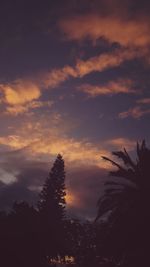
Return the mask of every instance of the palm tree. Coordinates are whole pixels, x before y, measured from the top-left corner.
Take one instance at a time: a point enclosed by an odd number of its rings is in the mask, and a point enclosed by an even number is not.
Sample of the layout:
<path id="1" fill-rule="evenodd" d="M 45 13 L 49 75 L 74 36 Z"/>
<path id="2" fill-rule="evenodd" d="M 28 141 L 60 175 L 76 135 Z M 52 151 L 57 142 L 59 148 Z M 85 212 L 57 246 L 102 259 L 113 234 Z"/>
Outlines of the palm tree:
<path id="1" fill-rule="evenodd" d="M 106 182 L 104 195 L 98 200 L 98 212 L 96 220 L 104 218 L 107 222 L 107 233 L 109 231 L 109 238 L 111 238 L 111 242 L 106 242 L 106 249 L 110 248 L 111 253 L 121 259 L 122 257 L 125 266 L 147 266 L 150 254 L 148 242 L 150 242 L 150 151 L 146 146 L 145 141 L 143 141 L 141 145 L 137 143 L 137 158 L 134 162 L 124 148 L 124 151 L 113 152 L 112 154 L 117 157 L 124 163 L 122 164 L 106 157 L 101 157 L 105 160 L 109 162 L 118 169 L 110 172 L 110 176 L 114 178 Z"/>

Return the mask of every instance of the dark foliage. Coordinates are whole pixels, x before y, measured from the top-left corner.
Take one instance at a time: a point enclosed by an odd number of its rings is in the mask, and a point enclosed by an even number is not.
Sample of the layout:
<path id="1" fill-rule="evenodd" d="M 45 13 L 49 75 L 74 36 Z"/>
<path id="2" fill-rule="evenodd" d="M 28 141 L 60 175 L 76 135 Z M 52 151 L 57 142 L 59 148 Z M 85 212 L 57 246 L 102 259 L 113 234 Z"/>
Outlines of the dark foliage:
<path id="1" fill-rule="evenodd" d="M 110 176 L 114 177 L 113 179 L 105 183 L 105 192 L 98 202 L 98 214 L 96 220 L 104 218 L 107 218 L 106 228 L 107 234 L 107 241 L 105 237 L 104 240 L 105 247 L 104 249 L 106 256 L 112 258 L 117 261 L 122 262 L 122 266 L 147 266 L 150 264 L 149 253 L 150 231 L 150 180 L 150 151 L 146 146 L 144 140 L 141 145 L 137 144 L 137 158 L 135 162 L 130 158 L 126 150 L 112 153 L 120 159 L 121 159 L 124 165 L 123 166 L 108 158 L 104 157 L 102 158 L 108 161 L 118 168 L 110 172 Z"/>
<path id="2" fill-rule="evenodd" d="M 48 259 L 53 258 L 57 258 L 58 255 L 64 255 L 65 253 L 63 246 L 65 239 L 65 229 L 64 225 L 65 211 L 65 179 L 64 162 L 60 154 L 58 155 L 51 170 L 48 178 L 47 178 L 42 190 L 38 204 L 38 210 L 37 210 L 25 202 L 15 203 L 14 204 L 11 212 L 7 215 L 3 212 L 0 213 L 0 262 L 2 266 L 27 267 L 45 267 L 48 263 Z"/>

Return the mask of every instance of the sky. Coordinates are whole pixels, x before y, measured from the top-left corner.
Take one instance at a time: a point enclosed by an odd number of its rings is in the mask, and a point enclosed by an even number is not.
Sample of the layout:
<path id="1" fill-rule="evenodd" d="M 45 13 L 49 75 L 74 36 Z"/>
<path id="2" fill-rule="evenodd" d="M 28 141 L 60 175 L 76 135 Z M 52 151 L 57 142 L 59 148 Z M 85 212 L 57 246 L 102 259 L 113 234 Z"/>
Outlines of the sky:
<path id="1" fill-rule="evenodd" d="M 132 154 L 138 141 L 146 140 L 148 146 L 150 142 L 150 81 L 149 77 L 150 65 L 150 37 L 149 33 L 150 25 L 150 2 L 145 0 L 70 0 L 46 0 L 42 1 L 36 0 L 2 0 L 0 11 L 0 137 L 0 209 L 9 209 L 15 200 L 20 201 L 24 200 L 36 205 L 39 193 L 51 167 L 58 153 L 62 154 L 65 161 L 66 172 L 67 204 L 68 212 L 73 216 L 89 219 L 96 217 L 96 203 L 104 188 L 103 184 L 108 178 L 109 165 L 101 159 L 101 156 L 111 156 L 111 152 L 125 148 Z"/>

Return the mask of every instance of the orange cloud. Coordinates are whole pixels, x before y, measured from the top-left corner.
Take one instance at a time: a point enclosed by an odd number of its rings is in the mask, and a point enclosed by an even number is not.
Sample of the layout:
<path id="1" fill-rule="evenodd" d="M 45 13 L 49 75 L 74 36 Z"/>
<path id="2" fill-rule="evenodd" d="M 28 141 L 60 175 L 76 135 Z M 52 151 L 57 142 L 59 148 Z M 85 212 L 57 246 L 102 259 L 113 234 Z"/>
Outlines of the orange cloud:
<path id="1" fill-rule="evenodd" d="M 55 157 L 60 152 L 64 157 L 66 162 L 69 162 L 69 165 L 78 166 L 84 165 L 97 166 L 104 168 L 107 164 L 100 159 L 100 155 L 110 155 L 110 153 L 100 144 L 95 145 L 88 141 L 83 139 L 79 140 L 69 137 L 67 133 L 69 128 L 68 126 L 63 129 L 64 125 L 63 121 L 58 117 L 58 123 L 49 118 L 49 123 L 50 127 L 48 127 L 47 122 L 47 118 L 41 116 L 37 121 L 25 122 L 20 126 L 14 130 L 13 134 L 6 136 L 0 136 L 0 143 L 6 146 L 12 150 L 16 150 L 20 149 L 26 153 L 29 157 L 38 159 L 44 156 L 49 160 L 50 157 Z"/>
<path id="2" fill-rule="evenodd" d="M 2 94 L 1 102 L 5 103 L 6 107 L 6 113 L 16 116 L 23 113 L 27 112 L 29 110 L 41 107 L 45 105 L 45 103 L 42 105 L 40 101 L 36 101 L 41 97 L 42 89 L 52 89 L 57 88 L 60 84 L 64 82 L 70 78 L 81 78 L 93 72 L 101 72 L 107 69 L 116 67 L 123 63 L 124 61 L 139 57 L 143 55 L 139 49 L 131 49 L 117 49 L 112 52 L 108 53 L 104 53 L 98 56 L 93 57 L 86 60 L 78 60 L 74 67 L 69 66 L 65 66 L 59 69 L 55 69 L 40 76 L 40 81 L 38 77 L 35 77 L 34 81 L 25 79 L 20 79 L 16 80 L 11 83 L 7 84 L 0 84 L 0 90 Z M 90 86 L 82 86 L 81 89 L 87 93 L 92 96 L 99 94 L 116 93 L 120 92 L 125 93 L 129 92 L 127 87 L 120 81 L 118 85 L 114 82 L 108 84 L 107 88 L 103 87 L 97 87 L 93 88 Z M 130 93 L 134 90 L 130 88 Z"/>
<path id="3" fill-rule="evenodd" d="M 71 77 L 75 77 L 74 78 L 78 76 L 77 72 L 76 71 L 73 67 L 69 66 L 65 66 L 61 69 L 55 69 L 48 73 L 43 76 L 42 79 L 43 80 L 42 82 L 44 87 L 49 88 L 54 88 L 58 86 L 63 82 L 67 80 Z"/>
<path id="4" fill-rule="evenodd" d="M 101 154 L 105 155 L 108 154 L 108 151 L 99 148 L 99 149 L 95 147 L 91 144 L 84 141 L 85 140 L 77 141 L 74 139 L 66 137 L 56 136 L 51 135 L 46 139 L 45 135 L 41 136 L 29 136 L 31 137 L 24 136 L 24 137 L 17 135 L 11 135 L 13 136 L 1 137 L 0 138 L 0 144 L 6 145 L 7 146 L 14 150 L 15 149 L 25 149 L 25 151 L 31 155 L 36 156 L 40 155 L 55 156 L 59 153 L 63 155 L 67 162 L 68 162 L 79 165 L 86 165 L 87 163 L 91 165 L 96 165 L 101 166 L 100 157 Z M 23 139 L 26 138 L 25 140 Z M 103 168 L 103 163 L 102 166 Z"/>
<path id="5" fill-rule="evenodd" d="M 137 49 L 116 49 L 115 51 L 108 53 L 104 53 L 104 54 L 89 58 L 88 60 L 82 60 L 78 59 L 76 64 L 74 67 L 68 66 L 64 66 L 63 68 L 59 69 L 55 69 L 48 73 L 44 75 L 43 74 L 42 81 L 43 87 L 48 88 L 53 88 L 57 87 L 63 82 L 64 82 L 70 78 L 81 78 L 91 73 L 92 72 L 97 72 L 95 71 L 101 72 L 107 69 L 119 66 L 121 64 L 125 61 L 130 60 L 137 57 L 141 57 L 144 53 L 142 52 Z"/>
<path id="6" fill-rule="evenodd" d="M 43 107 L 51 107 L 53 105 L 53 101 L 32 101 L 32 102 L 24 104 L 25 105 L 8 105 L 6 108 L 6 112 L 4 113 L 11 115 L 16 116 L 20 114 L 28 113 L 30 110 L 33 111 L 35 109 Z"/>
<path id="7" fill-rule="evenodd" d="M 21 114 L 28 111 L 29 109 L 41 107 L 41 102 L 34 102 L 41 97 L 41 88 L 44 89 L 57 88 L 60 84 L 64 82 L 70 78 L 81 78 L 84 76 L 96 71 L 101 72 L 105 70 L 110 68 L 119 66 L 123 62 L 126 60 L 130 60 L 136 57 L 141 56 L 140 50 L 126 49 L 118 49 L 110 53 L 105 53 L 101 55 L 93 57 L 87 60 L 78 60 L 74 67 L 69 66 L 65 66 L 59 69 L 55 69 L 50 72 L 41 75 L 40 80 L 37 78 L 34 82 L 30 80 L 22 79 L 15 80 L 11 83 L 7 84 L 0 84 L 0 89 L 3 95 L 1 102 L 4 102 L 6 105 L 6 112 L 12 115 L 16 115 Z M 118 90 L 117 85 L 111 83 L 110 86 L 113 86 L 113 91 Z M 108 92 L 111 88 L 103 88 L 103 92 Z M 121 85 L 121 90 L 125 92 L 126 88 Z M 96 88 L 95 91 L 100 92 L 100 88 Z M 91 89 L 88 89 L 89 94 Z M 84 88 L 81 89 L 85 90 Z"/>
<path id="8" fill-rule="evenodd" d="M 76 70 L 78 74 L 79 77 L 82 77 L 92 72 L 97 72 L 95 71 L 101 72 L 107 69 L 119 66 L 121 64 L 125 61 L 130 60 L 136 57 L 140 57 L 141 55 L 140 51 L 139 50 L 127 49 L 118 49 L 110 53 L 105 53 L 101 55 L 93 57 L 85 61 L 83 60 L 78 60 L 76 66 Z"/>
<path id="9" fill-rule="evenodd" d="M 24 79 L 20 79 L 8 84 L 2 84 L 0 85 L 0 89 L 3 95 L 1 101 L 3 104 L 4 102 L 6 106 L 5 109 L 5 114 L 9 114 L 15 116 L 19 115 L 20 114 L 27 113 L 32 110 L 43 107 L 48 107 L 52 106 L 53 102 L 51 101 L 43 101 L 43 102 L 38 100 L 41 96 L 41 91 L 40 84 Z"/>
<path id="10" fill-rule="evenodd" d="M 84 84 L 79 87 L 79 91 L 80 90 L 87 94 L 91 97 L 95 97 L 99 95 L 109 95 L 121 93 L 129 94 L 130 93 L 137 93 L 136 90 L 132 89 L 133 82 L 130 80 L 119 80 L 117 81 L 112 81 L 107 84 L 103 86 L 99 85 L 96 85 Z"/>
<path id="11" fill-rule="evenodd" d="M 116 67 L 126 60 L 130 60 L 134 58 L 135 57 L 140 57 L 141 55 L 140 51 L 139 50 L 127 49 L 118 49 L 114 51 L 109 53 L 105 53 L 101 55 L 93 57 L 87 60 L 80 60 L 78 59 L 76 64 L 74 67 L 66 66 L 61 69 L 57 69 L 53 70 L 49 73 L 44 76 L 43 77 L 43 83 L 46 87 L 50 87 L 52 88 L 56 87 L 61 83 L 65 81 L 71 77 L 75 78 L 82 77 L 92 72 L 98 71 L 100 72 L 112 67 Z"/>
<path id="12" fill-rule="evenodd" d="M 134 107 L 129 109 L 129 110 L 122 112 L 119 114 L 119 117 L 123 119 L 129 117 L 131 117 L 137 119 L 143 117 L 145 115 L 150 114 L 150 107 L 149 109 L 147 105 L 149 105 L 150 103 L 150 98 L 141 98 L 143 99 L 138 99 L 136 102 L 138 105 Z M 146 107 L 143 107 L 144 106 Z"/>
<path id="13" fill-rule="evenodd" d="M 87 14 L 85 15 L 75 16 L 68 19 L 62 20 L 59 24 L 60 29 L 64 32 L 67 39 L 72 40 L 82 40 L 88 38 L 95 42 L 98 38 L 103 38 L 112 43 L 116 42 L 124 46 L 135 46 L 142 47 L 150 44 L 149 26 L 150 26 L 148 22 L 144 20 L 126 20 L 120 17 L 115 16 L 109 17 L 100 16 L 97 14 Z"/>
<path id="14" fill-rule="evenodd" d="M 126 138 L 118 137 L 120 138 L 116 138 L 106 141 L 106 145 L 107 144 L 113 147 L 114 150 L 114 147 L 117 151 L 119 149 L 122 150 L 124 148 L 126 148 L 126 150 L 130 151 L 134 149 L 136 144 L 136 142 Z"/>
<path id="15" fill-rule="evenodd" d="M 66 117 L 66 119 L 59 114 L 56 113 L 49 115 L 44 114 L 44 115 L 33 116 L 25 120 L 17 126 L 11 129 L 11 134 L 4 136 L 0 136 L 0 144 L 6 146 L 8 150 L 21 150 L 24 155 L 29 159 L 41 160 L 43 158 L 48 161 L 55 158 L 58 153 L 62 154 L 66 162 L 66 164 L 70 168 L 77 168 L 81 166 L 96 166 L 100 168 L 105 168 L 107 169 L 111 167 L 107 162 L 102 160 L 101 156 L 111 157 L 111 153 L 112 147 L 117 149 L 124 145 L 128 149 L 133 147 L 133 141 L 123 138 L 119 138 L 103 141 L 95 144 L 86 139 L 79 139 L 71 138 L 69 134 L 72 129 L 72 123 Z"/>
<path id="16" fill-rule="evenodd" d="M 41 95 L 40 89 L 39 88 L 36 84 L 31 82 L 32 81 L 21 80 L 17 80 L 10 84 L 2 84 L 0 85 L 1 91 L 2 91 L 4 96 L 4 100 L 7 104 L 12 105 L 19 105 L 27 103 L 32 101 L 33 100 L 38 99 Z"/>
<path id="17" fill-rule="evenodd" d="M 136 106 L 124 112 L 121 112 L 119 115 L 120 118 L 123 119 L 129 117 L 131 117 L 137 119 L 143 117 L 145 115 L 150 113 L 150 109 L 145 109 L 145 110 L 140 107 L 140 106 Z"/>

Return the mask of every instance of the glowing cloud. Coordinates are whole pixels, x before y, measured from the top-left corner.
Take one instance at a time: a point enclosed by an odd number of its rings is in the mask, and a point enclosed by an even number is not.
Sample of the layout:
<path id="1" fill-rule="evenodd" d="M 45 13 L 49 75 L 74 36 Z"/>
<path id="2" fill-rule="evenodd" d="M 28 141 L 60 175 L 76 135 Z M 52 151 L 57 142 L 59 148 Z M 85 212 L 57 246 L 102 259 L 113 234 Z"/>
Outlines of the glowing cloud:
<path id="1" fill-rule="evenodd" d="M 84 84 L 79 87 L 79 90 L 83 91 L 85 93 L 90 97 L 95 97 L 101 95 L 110 95 L 122 93 L 128 94 L 133 93 L 137 93 L 136 90 L 132 89 L 133 82 L 130 80 L 119 80 L 117 81 L 112 81 L 107 84 L 103 86 L 99 85 L 96 85 Z"/>
<path id="2" fill-rule="evenodd" d="M 43 86 L 47 88 L 54 88 L 56 87 L 63 82 L 67 80 L 69 79 L 67 78 L 73 77 L 77 77 L 78 75 L 76 71 L 73 67 L 69 66 L 65 66 L 61 69 L 55 69 L 48 73 L 44 75 L 43 74 L 42 80 Z"/>
<path id="3" fill-rule="evenodd" d="M 137 46 L 142 47 L 150 44 L 149 27 L 148 21 L 140 20 L 126 20 L 116 16 L 110 17 L 103 17 L 96 14 L 89 14 L 85 15 L 77 16 L 62 20 L 59 25 L 61 30 L 65 33 L 66 38 L 70 40 L 77 40 L 79 41 L 88 38 L 95 42 L 98 38 L 103 38 L 112 43 L 116 42 L 124 46 Z"/>
<path id="4" fill-rule="evenodd" d="M 0 136 L 0 144 L 5 145 L 8 149 L 15 150 L 22 149 L 26 153 L 32 157 L 36 157 L 37 158 L 45 155 L 47 158 L 54 157 L 59 153 L 63 155 L 66 161 L 75 166 L 86 165 L 93 165 L 97 166 L 102 167 L 106 166 L 106 164 L 100 160 L 100 155 L 109 155 L 109 152 L 99 144 L 95 145 L 83 139 L 82 140 L 78 140 L 71 138 L 67 135 L 67 127 L 63 130 L 63 123 L 60 118 L 58 122 L 59 123 L 53 122 L 53 117 L 50 123 L 50 127 L 47 126 L 47 118 L 38 118 L 38 122 L 36 121 L 29 122 L 25 122 L 17 129 L 15 129 L 14 134 L 6 136 Z"/>
<path id="5" fill-rule="evenodd" d="M 116 138 L 106 141 L 106 145 L 107 144 L 113 147 L 113 149 L 115 148 L 116 150 L 126 148 L 126 150 L 130 151 L 134 149 L 136 144 L 136 142 L 126 138 L 118 137 L 120 138 Z"/>
<path id="6" fill-rule="evenodd" d="M 41 96 L 42 89 L 52 89 L 57 88 L 60 84 L 64 82 L 70 78 L 81 78 L 93 72 L 101 72 L 107 69 L 119 66 L 121 64 L 126 60 L 130 60 L 136 57 L 141 57 L 141 54 L 139 50 L 127 49 L 116 49 L 115 51 L 108 53 L 104 53 L 98 56 L 92 57 L 86 60 L 78 60 L 74 67 L 69 66 L 65 66 L 62 68 L 53 70 L 44 74 L 40 77 L 40 81 L 35 77 L 35 82 L 29 80 L 23 79 L 16 80 L 11 83 L 7 84 L 0 84 L 0 90 L 3 94 L 1 102 L 5 103 L 6 107 L 6 113 L 16 116 L 16 115 L 25 113 L 33 109 L 41 107 L 45 105 L 50 106 L 49 103 L 45 103 L 41 104 L 41 101 L 37 101 Z M 118 85 L 113 82 L 110 83 L 107 88 L 98 87 L 92 88 L 88 85 L 84 86 L 81 86 L 81 90 L 82 90 L 92 96 L 99 94 L 115 93 L 119 92 L 125 93 L 129 92 L 127 87 L 120 81 Z M 134 91 L 130 89 L 130 93 Z M 125 81 L 129 84 L 130 82 Z"/>
<path id="7" fill-rule="evenodd" d="M 137 57 L 141 57 L 141 54 L 139 50 L 127 49 L 116 49 L 115 51 L 108 53 L 104 53 L 98 56 L 93 57 L 85 61 L 83 60 L 78 60 L 76 65 L 76 69 L 79 77 L 82 77 L 92 72 L 99 71 L 97 72 L 101 72 L 107 69 L 119 66 L 121 64 L 125 61 L 130 60 Z"/>
<path id="8" fill-rule="evenodd" d="M 67 80 L 72 77 L 75 78 L 81 78 L 93 72 L 101 72 L 107 69 L 119 66 L 121 64 L 125 61 L 130 60 L 137 57 L 142 57 L 143 53 L 137 49 L 117 49 L 112 52 L 108 53 L 104 53 L 100 55 L 93 57 L 90 58 L 86 60 L 82 60 L 78 59 L 76 65 L 73 67 L 69 66 L 65 66 L 61 69 L 56 69 L 44 75 L 43 74 L 42 81 L 43 85 L 47 88 L 54 88 L 56 87 Z"/>
<path id="9" fill-rule="evenodd" d="M 46 102 L 38 101 L 32 101 L 32 102 L 24 104 L 25 105 L 8 105 L 6 108 L 6 114 L 7 114 L 15 116 L 22 114 L 27 113 L 30 111 L 30 115 L 32 111 L 38 108 L 47 107 L 51 107 L 53 105 L 53 101 L 44 101 Z"/>
<path id="10" fill-rule="evenodd" d="M 150 109 L 143 109 L 139 106 L 136 106 L 126 111 L 122 112 L 119 114 L 119 118 L 123 119 L 129 117 L 133 117 L 131 118 L 137 119 L 142 117 L 147 114 L 150 114 Z"/>
<path id="11" fill-rule="evenodd" d="M 148 106 L 150 103 L 150 98 L 141 98 L 143 99 L 138 99 L 136 102 L 138 105 L 134 107 L 129 109 L 129 110 L 122 112 L 119 114 L 119 117 L 122 119 L 129 117 L 131 117 L 135 119 L 141 118 L 142 117 L 148 114 L 150 114 L 150 108 L 148 108 Z"/>
<path id="12" fill-rule="evenodd" d="M 17 80 L 10 84 L 6 84 L 0 85 L 1 91 L 3 92 L 4 96 L 4 100 L 7 104 L 12 105 L 18 105 L 27 103 L 32 101 L 33 100 L 38 99 L 41 95 L 41 93 L 39 87 L 35 84 L 30 81 L 21 80 Z"/>
<path id="13" fill-rule="evenodd" d="M 1 84 L 0 87 L 0 91 L 1 91 L 3 95 L 1 101 L 1 103 L 5 103 L 5 114 L 10 114 L 8 115 L 16 116 L 22 114 L 27 113 L 36 109 L 44 107 L 51 107 L 53 103 L 53 101 L 42 101 L 38 100 L 41 96 L 41 89 L 40 87 L 41 85 L 35 82 L 33 82 L 29 80 L 22 79 L 20 80 L 15 80 L 14 82 L 7 84 Z"/>

